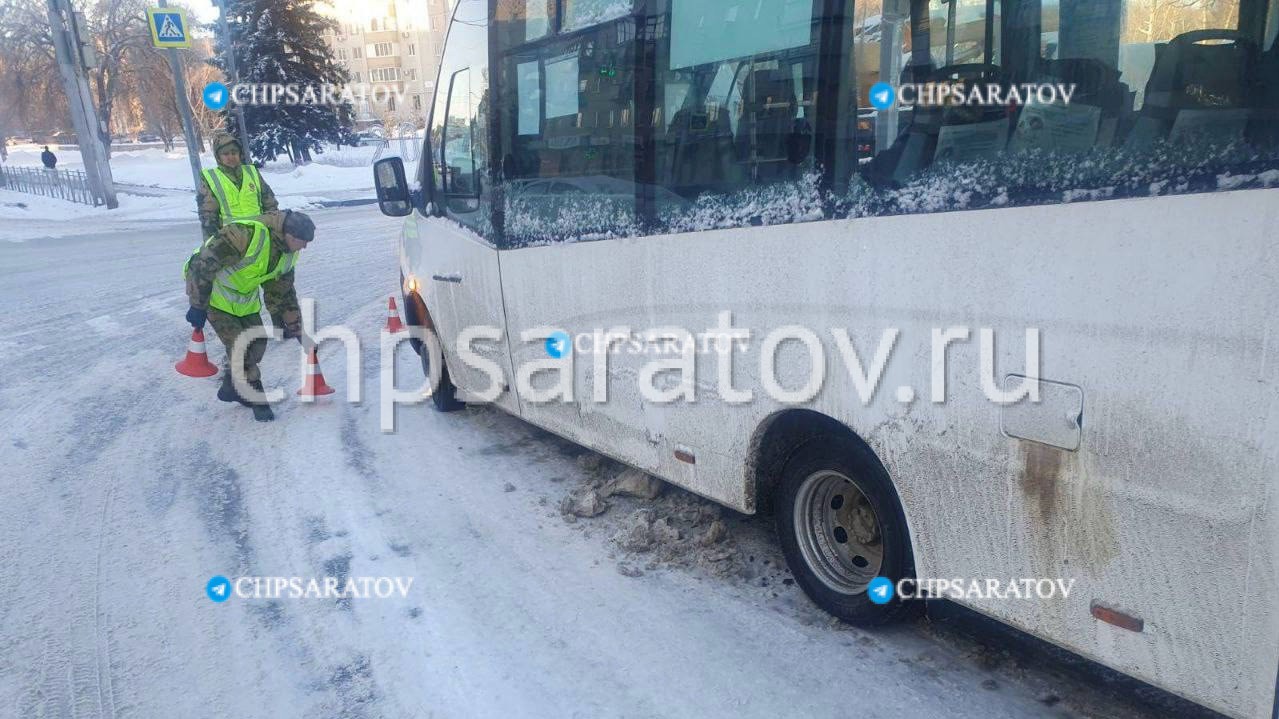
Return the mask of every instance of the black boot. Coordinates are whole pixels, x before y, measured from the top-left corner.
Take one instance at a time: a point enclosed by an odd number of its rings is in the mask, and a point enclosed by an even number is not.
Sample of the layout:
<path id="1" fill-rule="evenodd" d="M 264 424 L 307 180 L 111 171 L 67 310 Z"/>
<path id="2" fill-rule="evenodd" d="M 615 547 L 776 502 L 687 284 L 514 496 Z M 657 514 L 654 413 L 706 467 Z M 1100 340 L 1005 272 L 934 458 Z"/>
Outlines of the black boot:
<path id="1" fill-rule="evenodd" d="M 229 371 L 224 371 L 221 385 L 217 393 L 217 397 L 220 401 L 227 402 L 241 402 L 243 405 L 244 401 L 235 389 L 232 377 Z"/>
<path id="2" fill-rule="evenodd" d="M 260 402 L 250 402 L 241 400 L 243 403 L 252 408 L 255 420 L 261 422 L 273 421 L 274 415 L 268 403 L 264 399 Z M 249 386 L 259 395 L 263 395 L 264 391 L 260 380 L 249 381 Z"/>

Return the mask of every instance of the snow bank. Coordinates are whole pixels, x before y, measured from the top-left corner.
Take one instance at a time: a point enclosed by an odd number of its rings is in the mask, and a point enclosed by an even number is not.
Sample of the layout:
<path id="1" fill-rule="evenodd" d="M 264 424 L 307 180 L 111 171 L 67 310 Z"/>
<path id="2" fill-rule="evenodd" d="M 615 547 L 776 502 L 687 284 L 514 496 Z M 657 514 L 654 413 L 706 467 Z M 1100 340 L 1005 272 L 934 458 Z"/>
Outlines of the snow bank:
<path id="1" fill-rule="evenodd" d="M 613 547 L 608 557 L 617 561 L 617 571 L 627 577 L 637 577 L 652 571 L 695 568 L 758 592 L 776 597 L 775 589 L 793 584 L 793 579 L 772 536 L 759 530 L 756 522 L 748 529 L 739 529 L 734 513 L 711 501 L 589 451 L 578 456 L 577 463 L 584 472 L 583 480 L 560 500 L 560 513 L 566 523 L 582 526 L 583 531 L 602 530 Z"/>
<path id="2" fill-rule="evenodd" d="M 109 210 L 103 206 L 95 207 L 47 197 L 0 189 L 0 241 L 23 242 L 33 239 L 56 238 L 104 231 L 103 223 L 109 223 L 114 230 L 154 230 L 156 221 L 168 221 L 174 223 L 198 220 L 194 198 L 190 196 L 144 197 L 122 194 L 118 197 L 120 206 L 114 210 Z"/>
<path id="3" fill-rule="evenodd" d="M 374 184 L 371 164 L 378 148 L 374 146 L 331 148 L 321 154 L 316 154 L 312 163 L 296 167 L 287 161 L 266 162 L 262 170 L 264 178 L 278 196 L 303 193 L 369 191 L 371 196 Z M 191 189 L 192 178 L 188 158 L 184 149 L 169 153 L 159 148 L 114 151 L 110 163 L 115 182 L 142 186 L 186 191 Z M 41 167 L 40 148 L 35 146 L 19 146 L 11 150 L 7 165 Z M 58 169 L 83 169 L 83 162 L 78 149 L 57 150 Z M 399 156 L 399 143 L 393 140 L 382 156 Z M 210 167 L 215 164 L 211 153 L 202 153 L 201 167 Z M 416 172 L 416 162 L 408 162 L 406 170 L 411 177 Z"/>

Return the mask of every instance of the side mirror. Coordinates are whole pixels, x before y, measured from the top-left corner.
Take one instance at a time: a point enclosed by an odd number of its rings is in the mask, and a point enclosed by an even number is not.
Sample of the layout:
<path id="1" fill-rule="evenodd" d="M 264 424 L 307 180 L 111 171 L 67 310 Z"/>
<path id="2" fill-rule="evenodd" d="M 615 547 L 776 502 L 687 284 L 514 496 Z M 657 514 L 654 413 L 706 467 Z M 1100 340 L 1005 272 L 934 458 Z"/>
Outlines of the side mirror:
<path id="1" fill-rule="evenodd" d="M 396 217 L 405 216 L 411 213 L 412 209 L 411 193 L 406 178 L 403 162 L 398 156 L 378 160 L 374 165 L 376 194 L 381 212 L 386 215 Z"/>

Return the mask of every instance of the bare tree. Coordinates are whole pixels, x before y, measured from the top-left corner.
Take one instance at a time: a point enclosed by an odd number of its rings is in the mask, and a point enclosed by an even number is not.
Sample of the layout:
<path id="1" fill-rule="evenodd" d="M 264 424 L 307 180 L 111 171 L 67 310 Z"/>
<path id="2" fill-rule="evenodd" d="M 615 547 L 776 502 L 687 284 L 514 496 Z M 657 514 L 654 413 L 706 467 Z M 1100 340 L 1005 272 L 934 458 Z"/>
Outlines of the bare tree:
<path id="1" fill-rule="evenodd" d="M 222 114 L 207 107 L 203 100 L 203 89 L 211 82 L 217 81 L 226 82 L 223 72 L 207 62 L 212 55 L 210 44 L 206 39 L 195 42 L 185 58 L 184 71 L 188 94 L 188 101 L 191 107 L 200 150 L 204 150 L 204 138 L 223 126 L 224 119 Z"/>
<path id="2" fill-rule="evenodd" d="M 104 126 L 99 133 L 109 154 L 113 133 L 137 130 L 144 122 L 164 137 L 168 145 L 179 132 L 171 73 L 165 58 L 152 47 L 146 18 L 147 0 L 85 0 L 83 7 L 85 18 L 84 39 L 92 44 L 97 62 L 87 73 L 97 110 Z M 0 86 L 7 102 L 1 104 L 17 109 L 18 121 L 4 120 L 8 125 L 21 125 L 31 131 L 60 129 L 70 127 L 65 91 L 60 85 L 48 22 L 46 0 L 0 0 L 0 66 L 4 71 Z M 202 68 L 207 46 L 198 59 L 188 59 L 187 69 Z"/>
<path id="3" fill-rule="evenodd" d="M 33 133 L 46 132 L 71 127 L 69 111 L 58 73 L 48 22 L 47 9 L 43 0 L 0 0 L 0 61 L 4 68 L 4 103 L 16 117 L 16 124 Z"/>
<path id="4" fill-rule="evenodd" d="M 159 134 L 168 152 L 174 148 L 174 139 L 180 132 L 180 117 L 176 106 L 173 79 L 168 61 L 163 51 L 149 48 L 133 56 L 134 79 L 139 92 L 142 115 L 149 129 Z"/>
<path id="5" fill-rule="evenodd" d="M 148 4 L 142 0 L 98 0 L 87 8 L 86 15 L 89 33 L 97 54 L 97 64 L 89 73 L 103 127 L 99 132 L 105 148 L 110 152 L 112 120 L 116 101 L 129 102 L 127 76 L 132 73 L 137 55 L 150 50 L 150 32 L 147 26 L 146 11 Z"/>

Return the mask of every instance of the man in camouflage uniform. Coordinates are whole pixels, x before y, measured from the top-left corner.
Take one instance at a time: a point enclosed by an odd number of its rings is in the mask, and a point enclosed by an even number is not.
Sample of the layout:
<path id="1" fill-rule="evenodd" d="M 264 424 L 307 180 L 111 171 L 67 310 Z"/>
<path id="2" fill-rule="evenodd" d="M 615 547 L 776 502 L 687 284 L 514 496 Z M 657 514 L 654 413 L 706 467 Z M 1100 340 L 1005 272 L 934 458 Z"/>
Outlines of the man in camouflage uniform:
<path id="1" fill-rule="evenodd" d="M 235 136 L 225 131 L 216 131 L 211 138 L 217 164 L 215 168 L 203 170 L 198 192 L 199 217 L 204 237 L 207 239 L 232 220 L 256 216 L 263 213 L 278 210 L 278 202 L 271 189 L 262 178 L 256 167 L 250 164 L 242 164 L 243 149 Z"/>
<path id="2" fill-rule="evenodd" d="M 196 328 L 202 328 L 207 319 L 226 348 L 223 380 L 217 396 L 223 401 L 240 403 L 253 408 L 255 419 L 264 422 L 273 419 L 273 413 L 263 397 L 259 365 L 266 350 L 266 337 L 251 339 L 241 363 L 233 365 L 233 347 L 238 336 L 251 329 L 262 327 L 259 287 L 274 327 L 283 330 L 284 339 L 296 338 L 307 347 L 309 342 L 302 332 L 300 310 L 294 286 L 294 269 L 299 251 L 307 246 L 314 236 L 314 222 L 304 213 L 273 211 L 254 218 L 234 220 L 213 235 L 193 254 L 183 269 L 190 306 L 185 319 Z M 234 389 L 233 373 L 255 391 L 254 399 L 247 399 Z"/>

